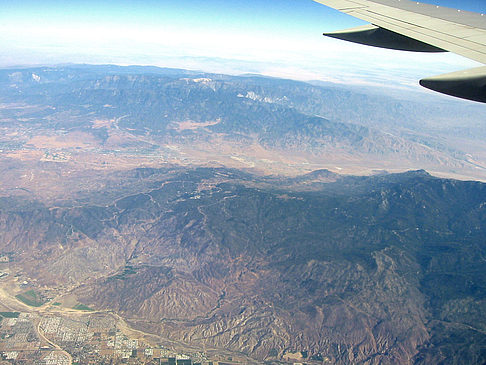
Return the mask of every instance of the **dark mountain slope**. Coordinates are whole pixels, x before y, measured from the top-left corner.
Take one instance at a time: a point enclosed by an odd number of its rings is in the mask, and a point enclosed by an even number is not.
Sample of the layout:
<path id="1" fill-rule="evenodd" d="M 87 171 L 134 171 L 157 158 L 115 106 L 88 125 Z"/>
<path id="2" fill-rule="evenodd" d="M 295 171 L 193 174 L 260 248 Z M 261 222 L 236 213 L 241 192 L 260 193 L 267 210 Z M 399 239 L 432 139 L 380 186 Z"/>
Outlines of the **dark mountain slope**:
<path id="1" fill-rule="evenodd" d="M 261 359 L 279 358 L 293 352 L 303 351 L 314 358 L 340 363 L 483 363 L 486 359 L 483 349 L 486 339 L 486 274 L 484 267 L 486 252 L 486 184 L 434 178 L 422 171 L 371 177 L 332 177 L 336 182 L 322 183 L 320 188 L 300 192 L 285 186 L 295 186 L 295 179 L 262 178 L 225 169 L 179 170 L 167 175 L 152 188 L 134 195 L 122 196 L 107 207 L 85 206 L 73 208 L 24 207 L 16 209 L 8 200 L 1 204 L 1 250 L 15 253 L 14 260 L 42 283 L 84 283 L 75 292 L 82 302 L 95 308 L 114 309 L 139 328 L 196 345 L 228 348 Z M 330 176 L 321 172 L 300 178 L 301 183 Z M 26 226 L 31 234 L 20 233 Z M 157 172 L 149 171 L 152 179 Z"/>

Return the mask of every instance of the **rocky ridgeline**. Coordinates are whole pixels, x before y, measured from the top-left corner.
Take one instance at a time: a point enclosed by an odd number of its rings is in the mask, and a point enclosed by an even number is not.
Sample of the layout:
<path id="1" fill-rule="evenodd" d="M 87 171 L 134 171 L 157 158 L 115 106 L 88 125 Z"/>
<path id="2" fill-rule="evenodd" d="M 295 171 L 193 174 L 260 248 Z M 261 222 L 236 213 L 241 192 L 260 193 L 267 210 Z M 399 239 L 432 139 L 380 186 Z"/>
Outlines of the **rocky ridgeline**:
<path id="1" fill-rule="evenodd" d="M 115 310 L 137 328 L 197 346 L 218 347 L 245 353 L 257 359 L 280 359 L 292 353 L 304 352 L 310 357 L 340 363 L 427 363 L 452 362 L 483 363 L 486 359 L 483 349 L 486 340 L 485 301 L 486 274 L 483 267 L 486 254 L 486 184 L 434 178 L 423 171 L 368 177 L 344 177 L 322 171 L 297 178 L 260 177 L 225 169 L 176 169 L 171 172 L 152 170 L 139 174 L 141 180 L 152 178 L 152 187 L 128 196 L 120 190 L 117 199 L 105 207 L 88 203 L 70 207 L 52 207 L 3 199 L 0 211 L 0 250 L 13 253 L 12 260 L 41 285 L 79 285 L 75 292 L 80 301 L 93 308 Z"/>
<path id="2" fill-rule="evenodd" d="M 167 144 L 195 147 L 205 151 L 221 145 L 221 150 L 237 152 L 244 155 L 248 145 L 254 145 L 263 150 L 290 156 L 301 154 L 325 163 L 342 163 L 349 161 L 372 167 L 406 169 L 418 164 L 424 168 L 458 174 L 458 169 L 470 169 L 469 173 L 477 172 L 478 164 L 469 156 L 464 143 L 456 145 L 451 142 L 466 133 L 456 128 L 452 133 L 443 131 L 443 118 L 461 118 L 461 124 L 470 131 L 476 126 L 481 111 L 464 114 L 454 102 L 446 106 L 441 104 L 400 101 L 384 95 L 366 95 L 364 91 L 260 77 L 243 77 L 203 74 L 180 70 L 135 67 L 95 66 L 71 66 L 69 67 L 0 70 L 0 100 L 7 105 L 35 105 L 37 109 L 24 111 L 16 117 L 20 128 L 25 128 L 25 119 L 31 119 L 31 124 L 47 133 L 83 132 L 92 137 L 89 143 L 97 143 L 99 149 L 111 149 L 130 148 L 150 152 Z M 92 125 L 95 120 L 116 121 L 111 127 L 116 128 L 117 136 L 105 125 Z M 483 129 L 473 130 L 474 139 L 483 137 Z M 19 113 L 14 109 L 6 111 L 7 115 Z M 120 130 L 127 133 L 120 141 Z"/>

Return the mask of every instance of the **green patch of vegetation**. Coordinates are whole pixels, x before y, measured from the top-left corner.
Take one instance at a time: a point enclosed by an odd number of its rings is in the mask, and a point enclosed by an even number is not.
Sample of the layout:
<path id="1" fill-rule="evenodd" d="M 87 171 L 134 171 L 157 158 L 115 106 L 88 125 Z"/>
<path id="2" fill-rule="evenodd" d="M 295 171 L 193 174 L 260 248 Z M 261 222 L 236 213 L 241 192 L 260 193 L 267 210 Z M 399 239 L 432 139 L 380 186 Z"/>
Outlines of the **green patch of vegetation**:
<path id="1" fill-rule="evenodd" d="M 63 304 L 59 302 L 55 302 L 51 304 L 54 306 L 59 306 Z"/>
<path id="2" fill-rule="evenodd" d="M 120 273 L 115 275 L 108 278 L 108 280 L 113 280 L 117 279 L 120 280 L 124 280 L 130 275 L 136 274 L 137 271 L 131 266 L 128 265 L 124 267 L 123 272 Z"/>
<path id="3" fill-rule="evenodd" d="M 36 292 L 32 289 L 25 292 L 26 293 L 16 295 L 15 297 L 20 301 L 27 305 L 35 307 L 39 307 L 46 303 L 46 301 Z"/>
<path id="4" fill-rule="evenodd" d="M 128 264 L 124 269 L 123 274 L 127 275 L 131 275 L 136 273 L 136 271 L 132 266 L 128 266 Z"/>
<path id="5" fill-rule="evenodd" d="M 0 312 L 0 315 L 4 318 L 18 318 L 20 314 L 19 312 Z"/>
<path id="6" fill-rule="evenodd" d="M 87 311 L 93 311 L 93 309 L 83 304 L 78 304 L 72 308 L 76 310 Z"/>

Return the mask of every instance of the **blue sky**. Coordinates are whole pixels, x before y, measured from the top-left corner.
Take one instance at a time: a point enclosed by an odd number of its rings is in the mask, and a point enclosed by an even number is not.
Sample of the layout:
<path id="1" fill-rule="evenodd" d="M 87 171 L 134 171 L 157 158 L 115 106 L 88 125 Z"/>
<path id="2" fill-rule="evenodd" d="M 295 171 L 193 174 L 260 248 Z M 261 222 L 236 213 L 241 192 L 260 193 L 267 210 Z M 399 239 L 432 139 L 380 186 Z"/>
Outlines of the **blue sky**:
<path id="1" fill-rule="evenodd" d="M 250 72 L 307 80 L 314 79 L 340 82 L 385 83 L 394 77 L 401 86 L 415 85 L 417 78 L 474 66 L 473 62 L 454 55 L 422 55 L 377 49 L 324 38 L 322 32 L 356 26 L 364 23 L 309 0 L 153 0 L 146 1 L 60 0 L 0 0 L 0 66 L 67 63 L 95 63 L 144 64 L 169 67 L 176 67 L 235 74 Z M 486 0 L 424 0 L 431 3 L 481 12 L 486 10 Z"/>

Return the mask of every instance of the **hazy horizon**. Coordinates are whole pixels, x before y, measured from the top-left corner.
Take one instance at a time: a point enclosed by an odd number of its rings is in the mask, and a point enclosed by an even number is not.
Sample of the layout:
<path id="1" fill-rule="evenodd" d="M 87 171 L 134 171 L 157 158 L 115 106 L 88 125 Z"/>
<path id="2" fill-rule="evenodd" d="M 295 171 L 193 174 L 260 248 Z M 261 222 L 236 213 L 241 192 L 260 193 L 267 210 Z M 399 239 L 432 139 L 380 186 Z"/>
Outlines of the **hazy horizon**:
<path id="1" fill-rule="evenodd" d="M 323 37 L 322 32 L 358 26 L 365 23 L 310 0 L 237 1 L 227 2 L 216 0 L 207 1 L 185 0 L 174 3 L 170 1 L 119 2 L 109 1 L 68 2 L 51 0 L 40 3 L 33 1 L 6 1 L 0 19 L 0 46 L 4 51 L 0 56 L 0 67 L 62 64 L 73 63 L 132 65 L 148 65 L 233 74 L 256 73 L 264 75 L 307 81 L 316 80 L 350 84 L 386 85 L 394 87 L 420 90 L 416 80 L 425 77 L 476 66 L 475 62 L 453 54 L 422 54 L 386 50 L 352 44 Z M 434 2 L 446 6 L 460 6 L 467 10 L 482 11 L 481 5 L 476 2 L 447 0 Z"/>

